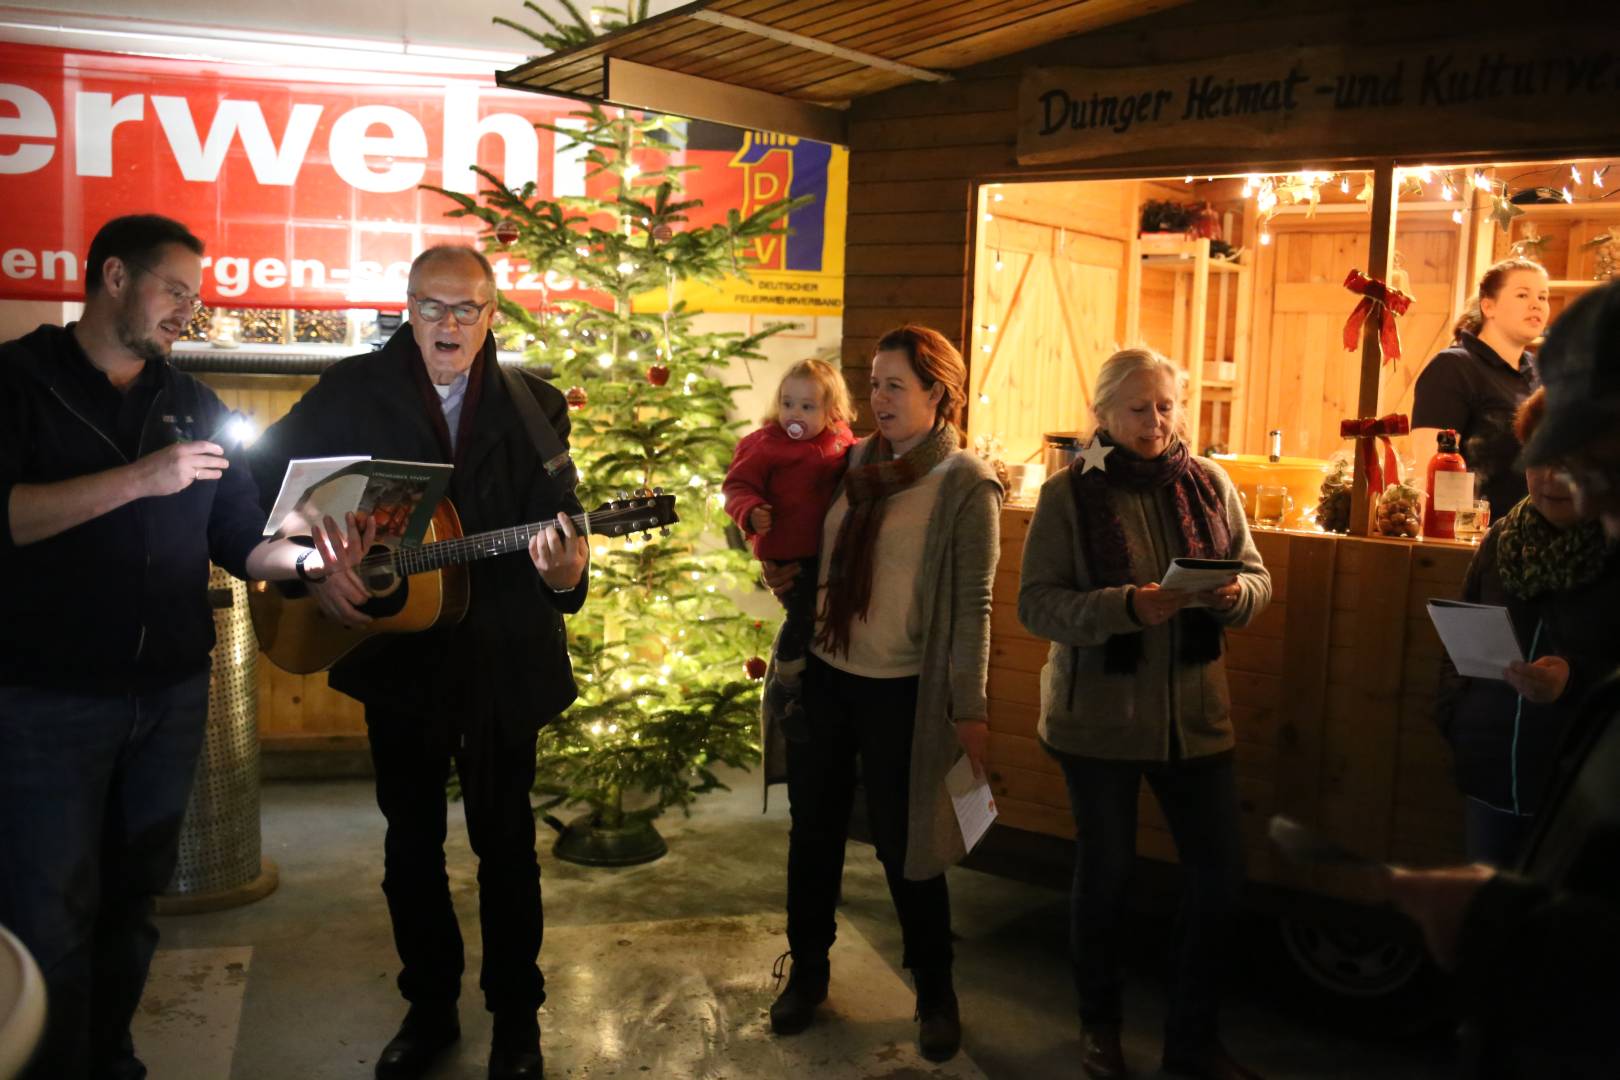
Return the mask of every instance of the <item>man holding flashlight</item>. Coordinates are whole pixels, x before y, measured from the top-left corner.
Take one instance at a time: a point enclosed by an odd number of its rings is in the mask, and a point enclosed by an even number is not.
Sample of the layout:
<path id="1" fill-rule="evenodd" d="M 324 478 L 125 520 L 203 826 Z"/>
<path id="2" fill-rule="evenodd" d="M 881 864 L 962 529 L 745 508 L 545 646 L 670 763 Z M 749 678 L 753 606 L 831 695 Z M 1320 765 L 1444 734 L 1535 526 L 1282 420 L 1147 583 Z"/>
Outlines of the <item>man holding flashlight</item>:
<path id="1" fill-rule="evenodd" d="M 66 327 L 46 326 L 0 347 L 0 708 L 0 920 L 29 947 L 44 974 L 49 998 L 47 1032 L 29 1077 L 144 1077 L 128 1031 L 158 936 L 150 918 L 153 897 L 167 886 L 177 858 L 179 834 L 204 733 L 213 620 L 206 596 L 210 560 L 240 577 L 284 579 L 323 568 L 317 553 L 291 543 L 262 541 L 264 517 L 250 473 L 232 464 L 218 434 L 230 413 L 210 389 L 168 363 L 170 350 L 199 306 L 202 243 L 180 223 L 151 214 L 110 220 L 95 236 L 85 263 L 87 297 L 82 318 Z M 324 553 L 352 563 L 364 548 L 352 525 L 348 535 L 322 536 Z"/>

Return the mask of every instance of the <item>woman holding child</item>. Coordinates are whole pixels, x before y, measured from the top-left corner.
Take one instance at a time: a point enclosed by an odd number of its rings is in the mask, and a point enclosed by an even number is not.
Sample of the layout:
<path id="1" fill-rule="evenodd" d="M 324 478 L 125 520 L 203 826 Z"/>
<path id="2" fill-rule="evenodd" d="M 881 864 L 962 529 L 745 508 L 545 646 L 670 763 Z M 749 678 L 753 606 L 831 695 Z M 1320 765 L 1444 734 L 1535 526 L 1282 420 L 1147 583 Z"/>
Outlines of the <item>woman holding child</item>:
<path id="1" fill-rule="evenodd" d="M 1186 878 L 1162 1062 L 1168 1073 L 1206 1077 L 1253 1077 L 1225 1053 L 1218 1040 L 1220 944 L 1243 881 L 1242 849 L 1233 762 L 1234 738 L 1223 656 L 1223 627 L 1247 625 L 1270 601 L 1271 582 L 1249 533 L 1237 490 L 1217 464 L 1193 455 L 1181 436 L 1182 406 L 1178 368 L 1149 349 L 1125 349 L 1103 363 L 1092 399 L 1097 434 L 1079 460 L 1044 483 L 1026 540 L 1018 612 L 1028 630 L 1053 643 L 1041 675 L 1040 741 L 1063 770 L 1077 827 L 1076 869 L 1071 901 L 1071 947 L 1084 1041 L 1082 1066 L 1092 1078 L 1124 1077 L 1120 944 L 1135 848 L 1139 788 L 1145 778 L 1167 819 Z M 1239 561 L 1242 569 L 1204 594 L 1159 587 L 1173 559 L 1186 556 Z"/>
<path id="2" fill-rule="evenodd" d="M 822 524 L 814 634 L 803 676 L 804 737 L 781 740 L 780 717 L 766 708 L 766 756 L 784 752 L 791 810 L 787 907 L 791 973 L 770 1014 L 774 1032 L 785 1035 L 805 1030 L 828 993 L 835 915 L 859 761 L 872 835 L 899 916 L 904 944 L 903 965 L 912 970 L 917 992 L 920 1050 L 929 1060 L 946 1061 L 960 1048 L 960 1023 L 951 974 L 953 956 L 945 869 L 965 854 L 944 776 L 965 752 L 980 772 L 987 735 L 985 685 L 988 658 L 991 584 L 998 553 L 1001 489 L 988 465 L 962 448 L 957 418 L 965 401 L 966 368 L 959 353 L 939 332 L 908 325 L 885 335 L 877 345 L 871 370 L 871 403 L 878 432 L 850 448 L 846 472 Z M 792 588 L 793 567 L 767 562 L 767 578 L 780 595 Z"/>

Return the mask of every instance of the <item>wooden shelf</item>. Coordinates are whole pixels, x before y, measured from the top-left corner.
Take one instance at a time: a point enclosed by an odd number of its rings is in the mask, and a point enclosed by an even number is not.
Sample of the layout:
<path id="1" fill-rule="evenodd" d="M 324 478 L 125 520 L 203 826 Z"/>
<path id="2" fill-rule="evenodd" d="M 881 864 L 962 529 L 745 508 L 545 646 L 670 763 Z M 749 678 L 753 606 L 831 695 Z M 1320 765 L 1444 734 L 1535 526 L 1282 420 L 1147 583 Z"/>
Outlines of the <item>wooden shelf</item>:
<path id="1" fill-rule="evenodd" d="M 1144 268 L 1151 269 L 1160 269 L 1190 273 L 1195 271 L 1196 261 L 1192 255 L 1144 255 L 1141 260 Z M 1220 260 L 1211 258 L 1207 263 L 1210 273 L 1239 274 L 1248 269 L 1246 265 L 1229 260 Z"/>
<path id="2" fill-rule="evenodd" d="M 1620 197 L 1611 200 L 1595 201 L 1584 201 L 1572 203 L 1539 203 L 1513 204 L 1524 211 L 1526 217 L 1572 217 L 1579 218 L 1599 216 L 1603 217 L 1614 216 L 1620 217 Z"/>
<path id="3" fill-rule="evenodd" d="M 1607 284 L 1610 282 L 1595 280 L 1550 280 L 1548 284 L 1551 292 L 1556 293 L 1582 293 Z"/>

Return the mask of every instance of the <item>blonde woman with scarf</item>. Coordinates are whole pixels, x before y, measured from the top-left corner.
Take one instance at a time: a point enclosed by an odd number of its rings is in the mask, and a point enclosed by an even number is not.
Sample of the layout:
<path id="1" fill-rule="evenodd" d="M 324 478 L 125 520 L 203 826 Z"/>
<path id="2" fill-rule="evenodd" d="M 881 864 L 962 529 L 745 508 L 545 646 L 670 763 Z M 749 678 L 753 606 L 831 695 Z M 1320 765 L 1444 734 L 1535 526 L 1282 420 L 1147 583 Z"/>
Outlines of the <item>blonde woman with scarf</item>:
<path id="1" fill-rule="evenodd" d="M 1237 491 L 1218 464 L 1193 455 L 1181 437 L 1180 373 L 1168 360 L 1145 348 L 1115 352 L 1100 368 L 1093 400 L 1097 432 L 1080 460 L 1044 483 L 1026 540 L 1018 607 L 1020 620 L 1031 632 L 1053 643 L 1041 675 L 1040 741 L 1063 769 L 1077 828 L 1076 874 L 1071 899 L 1071 949 L 1084 1041 L 1082 1068 L 1095 1080 L 1124 1076 L 1127 1070 L 1120 1043 L 1123 985 L 1119 942 L 1134 855 L 1139 788 L 1145 778 L 1170 826 L 1187 885 L 1176 935 L 1176 972 L 1170 994 L 1162 1063 L 1169 1074 L 1238 1079 L 1255 1075 L 1229 1058 L 1218 1040 L 1217 1010 L 1226 918 L 1238 899 L 1243 875 L 1230 703 L 1222 654 L 1224 627 L 1247 625 L 1271 600 L 1271 580 L 1251 539 Z M 1202 595 L 1158 588 L 1173 558 L 1186 556 L 1240 561 L 1242 569 L 1220 586 Z"/>
<path id="2" fill-rule="evenodd" d="M 829 990 L 829 957 L 857 774 L 863 783 L 872 835 L 900 919 L 905 965 L 914 974 L 921 1054 L 933 1061 L 949 1060 L 960 1047 L 961 1027 L 951 974 L 953 956 L 945 869 L 964 855 L 962 840 L 945 786 L 945 774 L 965 752 L 981 773 L 987 734 L 985 692 L 992 580 L 998 554 L 1001 489 L 988 465 L 964 449 L 956 420 L 965 401 L 966 368 L 959 353 L 941 334 L 925 327 L 905 325 L 880 339 L 871 366 L 871 403 L 878 431 L 849 450 L 848 469 L 823 523 L 816 633 L 802 685 L 809 737 L 788 742 L 766 716 L 767 775 L 787 775 L 791 813 L 787 909 L 791 974 L 771 1010 L 772 1030 L 784 1036 L 805 1030 Z M 780 594 L 791 580 L 792 569 L 767 570 L 767 578 Z"/>

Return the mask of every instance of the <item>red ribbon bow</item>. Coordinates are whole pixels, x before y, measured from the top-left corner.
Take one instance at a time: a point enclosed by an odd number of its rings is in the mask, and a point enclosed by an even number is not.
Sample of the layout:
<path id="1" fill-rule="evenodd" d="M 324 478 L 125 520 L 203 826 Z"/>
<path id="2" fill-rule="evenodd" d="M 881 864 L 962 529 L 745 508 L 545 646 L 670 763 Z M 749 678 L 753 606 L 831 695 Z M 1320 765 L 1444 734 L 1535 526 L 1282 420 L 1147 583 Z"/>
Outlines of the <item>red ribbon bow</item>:
<path id="1" fill-rule="evenodd" d="M 1398 462 L 1388 437 L 1410 434 L 1410 421 L 1406 415 L 1390 413 L 1380 418 L 1349 419 L 1341 421 L 1341 438 L 1358 439 L 1370 496 L 1375 498 L 1386 486 L 1399 481 Z M 1378 441 L 1382 443 L 1382 462 L 1377 445 Z"/>
<path id="2" fill-rule="evenodd" d="M 1363 324 L 1371 319 L 1377 330 L 1384 361 L 1390 362 L 1402 356 L 1398 330 L 1394 316 L 1404 314 L 1414 301 L 1411 297 L 1377 279 L 1369 278 L 1357 269 L 1352 269 L 1344 282 L 1345 287 L 1362 298 L 1349 317 L 1344 328 L 1344 346 L 1347 351 L 1354 351 L 1360 343 Z"/>

